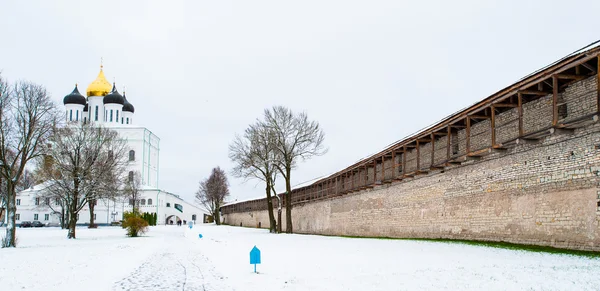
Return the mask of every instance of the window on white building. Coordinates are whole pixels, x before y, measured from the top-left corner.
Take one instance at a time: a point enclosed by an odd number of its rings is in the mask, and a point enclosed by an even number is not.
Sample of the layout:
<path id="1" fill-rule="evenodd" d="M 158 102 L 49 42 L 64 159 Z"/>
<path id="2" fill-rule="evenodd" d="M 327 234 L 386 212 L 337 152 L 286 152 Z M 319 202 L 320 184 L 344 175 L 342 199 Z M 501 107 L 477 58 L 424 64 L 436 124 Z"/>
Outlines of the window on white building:
<path id="1" fill-rule="evenodd" d="M 60 200 L 61 199 L 57 198 L 55 200 L 55 205 L 59 205 L 60 204 Z"/>
<path id="2" fill-rule="evenodd" d="M 45 205 L 50 205 L 50 198 L 45 198 L 45 202 L 44 200 Z"/>
<path id="3" fill-rule="evenodd" d="M 34 214 L 34 220 L 38 220 L 38 214 Z"/>
<path id="4" fill-rule="evenodd" d="M 111 108 L 110 113 L 110 122 L 114 121 L 113 120 L 113 111 Z"/>
<path id="5" fill-rule="evenodd" d="M 129 171 L 128 176 L 129 182 L 133 182 L 134 178 L 134 173 L 133 171 Z"/>
<path id="6" fill-rule="evenodd" d="M 97 106 L 95 106 L 95 121 L 98 121 L 98 115 L 99 107 Z"/>
<path id="7" fill-rule="evenodd" d="M 135 152 L 134 150 L 130 150 L 129 153 L 129 161 L 135 161 Z"/>
<path id="8" fill-rule="evenodd" d="M 152 199 L 148 199 L 147 201 L 147 205 L 152 205 Z"/>
<path id="9" fill-rule="evenodd" d="M 15 218 L 16 220 L 20 220 L 20 215 L 18 212 L 16 215 L 15 213 Z"/>
<path id="10" fill-rule="evenodd" d="M 146 200 L 145 199 L 141 199 L 141 205 L 146 205 Z"/>
<path id="11" fill-rule="evenodd" d="M 129 124 L 129 118 L 127 118 L 126 121 L 127 124 Z"/>
<path id="12" fill-rule="evenodd" d="M 117 109 L 116 113 L 116 117 L 115 122 L 117 122 L 118 124 L 119 116 L 119 112 Z"/>
<path id="13" fill-rule="evenodd" d="M 77 113 L 79 112 L 77 109 L 76 114 L 76 121 L 78 121 L 79 114 Z"/>
<path id="14" fill-rule="evenodd" d="M 72 121 L 72 110 L 70 110 L 70 114 L 69 121 Z"/>
<path id="15" fill-rule="evenodd" d="M 96 215 L 98 214 L 94 214 L 94 220 L 96 220 Z"/>
<path id="16" fill-rule="evenodd" d="M 79 220 L 79 214 L 77 214 L 77 220 Z"/>
<path id="17" fill-rule="evenodd" d="M 166 207 L 170 207 L 170 203 L 166 203 Z"/>
<path id="18" fill-rule="evenodd" d="M 44 214 L 44 220 L 47 221 L 49 220 L 49 214 Z"/>
<path id="19" fill-rule="evenodd" d="M 35 205 L 39 205 L 40 199 L 41 198 L 37 197 L 35 199 Z"/>
<path id="20" fill-rule="evenodd" d="M 21 201 L 21 199 L 16 199 L 16 205 L 19 206 Z"/>

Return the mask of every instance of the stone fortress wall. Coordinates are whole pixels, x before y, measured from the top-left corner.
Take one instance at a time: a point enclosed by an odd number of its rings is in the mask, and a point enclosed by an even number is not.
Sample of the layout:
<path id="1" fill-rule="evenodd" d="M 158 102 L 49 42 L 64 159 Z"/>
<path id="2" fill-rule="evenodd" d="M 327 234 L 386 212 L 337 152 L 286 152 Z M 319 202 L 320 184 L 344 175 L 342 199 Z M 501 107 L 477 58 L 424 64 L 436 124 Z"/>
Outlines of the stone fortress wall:
<path id="1" fill-rule="evenodd" d="M 583 79 L 571 82 L 561 92 L 547 94 L 522 103 L 522 119 L 516 106 L 496 114 L 494 120 L 484 119 L 471 124 L 469 130 L 462 128 L 423 144 L 388 158 L 373 162 L 372 167 L 361 167 L 337 178 L 293 192 L 293 229 L 295 233 L 402 238 L 440 238 L 507 242 L 550 246 L 563 248 L 600 251 L 600 125 L 598 121 L 598 75 L 590 75 Z M 222 209 L 225 224 L 268 228 L 268 217 L 263 199 L 240 204 L 227 205 Z M 561 129 L 553 125 L 553 114 L 557 114 L 558 124 L 579 124 Z M 448 163 L 447 156 L 454 158 L 463 157 L 458 162 Z M 392 168 L 404 174 L 396 179 Z M 536 138 L 518 139 L 529 134 Z M 285 208 L 282 225 L 285 230 Z M 358 189 L 356 185 L 371 185 Z M 485 154 L 469 155 L 469 152 Z"/>

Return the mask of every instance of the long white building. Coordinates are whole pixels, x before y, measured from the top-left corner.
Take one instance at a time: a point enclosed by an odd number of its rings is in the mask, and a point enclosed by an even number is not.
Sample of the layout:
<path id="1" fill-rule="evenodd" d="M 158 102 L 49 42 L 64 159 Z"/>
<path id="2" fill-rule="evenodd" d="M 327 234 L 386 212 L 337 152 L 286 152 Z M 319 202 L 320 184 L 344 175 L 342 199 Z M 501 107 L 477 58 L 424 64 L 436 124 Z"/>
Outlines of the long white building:
<path id="1" fill-rule="evenodd" d="M 179 221 L 194 221 L 201 222 L 204 212 L 196 206 L 185 201 L 177 195 L 160 189 L 159 184 L 159 169 L 160 139 L 148 129 L 134 124 L 134 107 L 125 96 L 125 92 L 121 95 L 116 88 L 116 84 L 111 84 L 107 81 L 101 66 L 98 76 L 87 88 L 85 97 L 80 93 L 76 84 L 74 91 L 64 97 L 63 102 L 65 109 L 65 122 L 70 123 L 90 123 L 108 127 L 118 132 L 121 137 L 125 139 L 130 150 L 129 154 L 128 175 L 134 175 L 137 171 L 141 176 L 142 192 L 139 203 L 141 212 L 157 213 L 157 224 L 175 224 Z M 18 225 L 23 221 L 39 221 L 46 224 L 59 224 L 59 217 L 48 205 L 51 201 L 40 201 L 38 194 L 44 187 L 43 183 L 18 193 L 16 219 Z M 106 200 L 98 202 L 94 210 L 96 224 L 108 224 L 121 220 L 124 211 L 131 211 L 133 205 L 131 201 L 119 201 Z M 78 224 L 84 224 L 89 223 L 90 218 L 87 206 L 79 213 Z"/>

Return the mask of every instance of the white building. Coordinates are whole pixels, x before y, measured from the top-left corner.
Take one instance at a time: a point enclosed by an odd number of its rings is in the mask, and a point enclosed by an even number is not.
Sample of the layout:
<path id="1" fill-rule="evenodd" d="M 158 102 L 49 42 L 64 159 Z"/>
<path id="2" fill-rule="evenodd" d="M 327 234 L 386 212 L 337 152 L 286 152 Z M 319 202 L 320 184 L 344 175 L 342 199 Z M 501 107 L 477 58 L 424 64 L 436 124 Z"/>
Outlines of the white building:
<path id="1" fill-rule="evenodd" d="M 65 108 L 65 119 L 68 123 L 81 122 L 97 124 L 110 128 L 118 132 L 121 137 L 126 140 L 130 150 L 129 155 L 128 175 L 132 175 L 136 172 L 140 173 L 142 188 L 140 202 L 140 212 L 157 213 L 157 224 L 175 224 L 179 221 L 194 221 L 201 222 L 204 211 L 173 194 L 159 189 L 159 167 L 160 139 L 148 129 L 134 124 L 134 107 L 125 96 L 125 91 L 122 96 L 116 88 L 116 84 L 111 84 L 106 80 L 102 66 L 98 76 L 88 87 L 86 91 L 87 98 L 80 94 L 76 84 L 74 91 L 64 97 L 63 101 Z M 55 201 L 40 201 L 38 194 L 44 187 L 43 183 L 17 194 L 17 208 L 16 219 L 18 224 L 23 221 L 38 221 L 48 224 L 59 224 L 59 217 L 46 205 Z M 128 201 L 106 201 L 99 201 L 94 209 L 95 221 L 98 225 L 108 224 L 121 220 L 124 211 L 131 211 L 133 205 Z M 79 212 L 78 224 L 89 223 L 90 216 L 87 206 Z"/>

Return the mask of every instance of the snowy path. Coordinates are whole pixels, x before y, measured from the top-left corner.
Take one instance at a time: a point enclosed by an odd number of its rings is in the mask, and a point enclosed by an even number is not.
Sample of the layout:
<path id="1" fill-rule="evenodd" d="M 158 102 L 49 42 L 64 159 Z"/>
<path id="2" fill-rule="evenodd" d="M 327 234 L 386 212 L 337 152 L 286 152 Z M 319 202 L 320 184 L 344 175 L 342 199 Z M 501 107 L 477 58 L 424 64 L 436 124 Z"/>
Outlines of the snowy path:
<path id="1" fill-rule="evenodd" d="M 232 290 L 225 285 L 211 263 L 194 242 L 189 239 L 182 239 L 183 235 L 170 233 L 171 236 L 166 236 L 162 244 L 150 258 L 144 262 L 132 273 L 114 284 L 113 290 L 201 290 L 205 291 L 216 290 Z"/>

